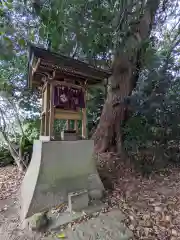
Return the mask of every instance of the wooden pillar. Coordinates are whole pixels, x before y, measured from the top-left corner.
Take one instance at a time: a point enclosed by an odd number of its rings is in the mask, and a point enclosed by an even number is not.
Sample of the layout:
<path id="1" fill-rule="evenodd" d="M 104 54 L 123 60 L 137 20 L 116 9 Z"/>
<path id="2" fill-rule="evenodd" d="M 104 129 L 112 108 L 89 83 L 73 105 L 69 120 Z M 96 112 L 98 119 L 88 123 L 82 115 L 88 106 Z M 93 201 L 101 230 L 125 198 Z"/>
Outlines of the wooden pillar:
<path id="1" fill-rule="evenodd" d="M 49 118 L 50 102 L 50 84 L 48 83 L 46 84 L 45 95 L 45 100 L 44 98 L 45 102 L 45 109 L 44 107 L 45 115 L 45 136 L 48 136 L 49 134 Z"/>
<path id="2" fill-rule="evenodd" d="M 86 111 L 86 89 L 84 92 L 84 96 L 85 108 L 83 109 L 82 110 L 82 136 L 83 138 L 87 138 L 87 117 L 86 113 L 87 115 Z"/>
<path id="3" fill-rule="evenodd" d="M 65 130 L 69 130 L 70 128 L 70 120 L 66 120 L 65 126 Z"/>
<path id="4" fill-rule="evenodd" d="M 70 130 L 71 126 L 70 124 L 70 120 L 67 120 L 67 122 L 66 129 L 69 130 Z"/>
<path id="5" fill-rule="evenodd" d="M 87 127 L 86 129 L 87 125 L 87 121 L 86 112 L 86 108 L 84 109 L 82 109 L 82 114 L 83 118 L 82 123 L 82 137 L 85 138 L 87 137 Z"/>
<path id="6" fill-rule="evenodd" d="M 78 135 L 78 120 L 74 120 L 74 129 Z"/>
<path id="7" fill-rule="evenodd" d="M 40 135 L 43 136 L 44 136 L 45 127 L 45 123 L 44 108 L 44 88 L 42 88 L 41 93 L 42 98 L 41 109 L 41 120 Z"/>
<path id="8" fill-rule="evenodd" d="M 54 85 L 51 81 L 50 86 L 50 99 L 49 104 L 50 102 L 49 106 L 50 104 L 49 111 L 49 134 L 50 138 L 52 138 L 54 133 L 54 113 L 55 115 L 54 111 L 55 111 L 53 103 L 54 99 Z"/>

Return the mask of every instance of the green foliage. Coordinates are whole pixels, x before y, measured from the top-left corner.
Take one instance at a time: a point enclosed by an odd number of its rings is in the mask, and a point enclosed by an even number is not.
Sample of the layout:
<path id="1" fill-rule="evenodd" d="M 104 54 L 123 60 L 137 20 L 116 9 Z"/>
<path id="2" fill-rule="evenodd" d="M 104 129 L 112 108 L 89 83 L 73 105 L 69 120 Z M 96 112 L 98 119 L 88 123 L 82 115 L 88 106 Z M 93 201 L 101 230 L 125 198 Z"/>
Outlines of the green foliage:
<path id="1" fill-rule="evenodd" d="M 87 102 L 87 108 L 88 126 L 88 131 L 91 137 L 92 132 L 90 131 L 95 130 L 95 129 L 99 121 L 101 113 L 105 99 L 105 95 L 102 89 L 100 88 L 91 88 L 88 93 L 89 99 Z"/>
<path id="2" fill-rule="evenodd" d="M 34 139 L 38 139 L 39 138 L 40 126 L 40 119 L 38 118 L 34 119 L 27 119 L 24 123 L 23 127 L 26 138 L 32 143 Z"/>
<path id="3" fill-rule="evenodd" d="M 126 136 L 124 142 L 124 146 L 127 151 L 135 151 L 141 148 L 143 148 L 147 146 L 147 138 L 149 141 L 152 137 L 152 133 L 150 130 L 150 128 L 147 119 L 143 116 L 137 115 L 132 117 L 131 117 L 126 124 L 124 128 L 124 136 Z"/>
<path id="4" fill-rule="evenodd" d="M 153 53 L 151 57 L 154 61 L 149 61 L 145 68 L 146 71 L 142 72 L 137 88 L 133 95 L 130 97 L 131 105 L 134 110 L 133 114 L 124 127 L 124 139 L 125 137 L 124 145 L 130 157 L 134 162 L 136 167 L 140 168 L 146 175 L 153 171 L 157 171 L 172 164 L 179 164 L 180 162 L 179 148 L 180 124 L 180 118 L 178 113 L 180 109 L 179 94 L 180 83 L 179 78 L 175 73 L 179 67 L 179 54 L 173 54 L 178 51 L 180 40 L 177 32 L 174 28 L 174 32 L 170 39 L 167 39 L 167 32 L 165 32 L 164 40 L 161 39 L 161 46 L 155 49 L 156 51 L 148 49 Z M 147 57 L 146 61 L 149 60 Z"/>
<path id="5" fill-rule="evenodd" d="M 9 149 L 5 148 L 7 147 L 1 146 L 0 151 L 0 167 L 4 167 L 10 164 L 13 164 L 14 161 L 9 151 Z"/>

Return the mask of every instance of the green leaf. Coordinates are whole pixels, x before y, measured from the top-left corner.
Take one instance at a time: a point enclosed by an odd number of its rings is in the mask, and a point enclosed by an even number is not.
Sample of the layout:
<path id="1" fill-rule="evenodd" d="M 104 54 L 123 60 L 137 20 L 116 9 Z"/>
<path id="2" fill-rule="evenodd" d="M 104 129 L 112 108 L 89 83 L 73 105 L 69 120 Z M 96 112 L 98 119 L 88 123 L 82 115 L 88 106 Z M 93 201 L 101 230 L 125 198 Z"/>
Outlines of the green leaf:
<path id="1" fill-rule="evenodd" d="M 42 25 L 39 30 L 39 35 L 43 38 L 45 34 L 45 29 Z"/>
<path id="2" fill-rule="evenodd" d="M 12 41 L 9 37 L 5 36 L 3 36 L 3 38 L 6 42 L 11 43 L 12 43 Z"/>
<path id="3" fill-rule="evenodd" d="M 19 45 L 22 47 L 24 47 L 26 45 L 26 41 L 25 40 L 21 38 L 21 39 L 18 40 Z"/>

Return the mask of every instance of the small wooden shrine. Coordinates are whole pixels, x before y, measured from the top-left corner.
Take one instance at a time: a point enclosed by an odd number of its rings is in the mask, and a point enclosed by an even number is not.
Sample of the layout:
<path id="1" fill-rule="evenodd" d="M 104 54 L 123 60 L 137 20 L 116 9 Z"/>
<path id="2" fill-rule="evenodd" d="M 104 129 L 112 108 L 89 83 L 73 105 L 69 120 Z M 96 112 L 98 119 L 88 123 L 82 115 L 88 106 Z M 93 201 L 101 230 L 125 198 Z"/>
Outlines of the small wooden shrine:
<path id="1" fill-rule="evenodd" d="M 42 96 L 41 126 L 41 136 L 48 136 L 53 139 L 55 133 L 53 132 L 55 119 L 67 120 L 68 123 L 72 120 L 74 121 L 74 130 L 78 131 L 78 121 L 82 121 L 82 130 L 81 134 L 83 138 L 87 138 L 86 124 L 87 126 L 86 109 L 86 96 L 87 86 L 101 83 L 105 79 L 106 79 L 110 76 L 110 72 L 95 68 L 85 63 L 78 60 L 73 59 L 69 57 L 54 53 L 50 52 L 50 51 L 33 46 L 30 46 L 29 55 L 29 66 L 28 83 L 29 87 L 36 88 L 36 87 L 40 89 Z M 67 124 L 67 129 L 68 127 L 70 124 Z"/>

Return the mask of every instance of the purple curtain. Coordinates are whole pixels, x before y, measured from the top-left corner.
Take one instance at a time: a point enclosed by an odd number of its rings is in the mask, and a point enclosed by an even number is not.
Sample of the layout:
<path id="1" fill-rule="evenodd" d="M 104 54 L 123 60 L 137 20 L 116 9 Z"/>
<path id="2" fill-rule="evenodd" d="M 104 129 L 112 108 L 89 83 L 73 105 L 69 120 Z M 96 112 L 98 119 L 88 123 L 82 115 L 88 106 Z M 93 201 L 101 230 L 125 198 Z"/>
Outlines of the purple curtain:
<path id="1" fill-rule="evenodd" d="M 70 88 L 65 86 L 55 86 L 54 89 L 54 106 L 65 109 L 72 110 L 77 110 L 77 108 L 85 108 L 84 94 L 82 90 L 74 88 Z"/>

